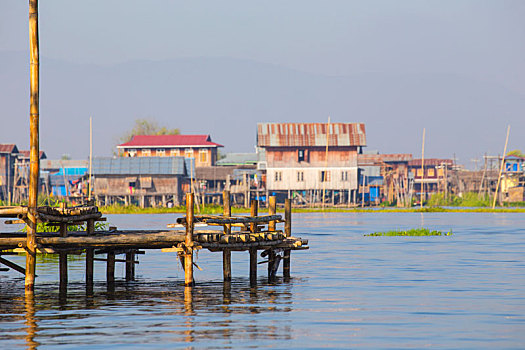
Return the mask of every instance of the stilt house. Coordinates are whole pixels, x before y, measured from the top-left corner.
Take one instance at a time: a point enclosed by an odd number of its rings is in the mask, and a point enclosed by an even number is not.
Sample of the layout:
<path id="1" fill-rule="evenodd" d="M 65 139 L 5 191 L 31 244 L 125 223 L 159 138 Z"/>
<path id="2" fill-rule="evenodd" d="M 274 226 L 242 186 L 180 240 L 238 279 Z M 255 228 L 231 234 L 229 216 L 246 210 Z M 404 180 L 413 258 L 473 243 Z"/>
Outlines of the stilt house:
<path id="1" fill-rule="evenodd" d="M 361 147 L 366 146 L 365 124 L 359 123 L 258 123 L 257 145 L 265 150 L 267 178 L 267 190 L 273 193 L 293 191 L 296 198 L 301 198 L 305 203 L 318 201 L 323 192 L 337 202 L 348 202 L 352 195 L 358 188 L 358 172 L 357 155 Z"/>

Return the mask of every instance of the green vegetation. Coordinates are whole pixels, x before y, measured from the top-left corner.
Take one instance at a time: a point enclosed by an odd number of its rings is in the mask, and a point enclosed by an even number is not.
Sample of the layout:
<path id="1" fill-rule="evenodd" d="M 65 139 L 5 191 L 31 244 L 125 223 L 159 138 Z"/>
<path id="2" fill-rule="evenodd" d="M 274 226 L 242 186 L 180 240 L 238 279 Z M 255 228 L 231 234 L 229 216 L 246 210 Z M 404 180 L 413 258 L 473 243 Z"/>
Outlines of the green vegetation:
<path id="1" fill-rule="evenodd" d="M 186 206 L 175 206 L 171 208 L 161 207 L 151 208 L 153 207 L 141 208 L 137 206 L 127 206 L 116 204 L 108 206 L 100 206 L 98 210 L 104 214 L 158 214 L 181 213 L 186 213 Z M 201 206 L 195 205 L 195 214 L 223 214 L 223 207 L 218 205 L 211 205 Z M 236 214 L 249 212 L 249 209 L 243 208 L 231 207 L 232 214 Z"/>
<path id="2" fill-rule="evenodd" d="M 157 121 L 150 119 L 136 119 L 133 128 L 122 136 L 119 141 L 123 143 L 130 141 L 134 136 L 139 135 L 175 135 L 180 134 L 180 130 L 176 128 L 174 129 L 168 129 L 167 127 L 158 125 Z"/>
<path id="3" fill-rule="evenodd" d="M 49 225 L 45 223 L 37 223 L 37 232 L 58 232 L 59 230 L 59 226 Z M 95 231 L 103 231 L 108 229 L 109 225 L 108 223 L 102 222 L 95 222 Z M 83 225 L 68 225 L 68 231 L 85 231 L 87 226 Z M 27 232 L 27 226 L 25 226 L 19 231 L 23 232 Z"/>
<path id="4" fill-rule="evenodd" d="M 469 192 L 462 195 L 461 197 L 459 196 L 449 194 L 446 199 L 443 193 L 436 193 L 428 200 L 427 205 L 432 206 L 450 206 L 473 207 L 490 207 L 492 203 L 488 195 L 479 195 L 473 192 Z"/>
<path id="5" fill-rule="evenodd" d="M 364 236 L 448 236 L 452 235 L 452 231 L 444 233 L 440 231 L 435 230 L 431 230 L 424 228 L 416 228 L 418 229 L 402 230 L 395 230 L 383 232 L 377 232 L 369 234 L 365 234 Z"/>

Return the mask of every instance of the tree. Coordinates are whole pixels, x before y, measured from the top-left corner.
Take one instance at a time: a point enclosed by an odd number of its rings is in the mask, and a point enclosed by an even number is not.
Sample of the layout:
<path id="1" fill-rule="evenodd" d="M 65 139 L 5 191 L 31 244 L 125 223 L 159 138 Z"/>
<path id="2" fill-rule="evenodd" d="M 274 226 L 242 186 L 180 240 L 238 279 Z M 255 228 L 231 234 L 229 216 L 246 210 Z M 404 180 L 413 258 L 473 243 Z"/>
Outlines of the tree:
<path id="1" fill-rule="evenodd" d="M 170 129 L 164 126 L 160 127 L 156 121 L 151 119 L 136 119 L 133 128 L 127 132 L 120 138 L 120 142 L 123 143 L 130 141 L 134 136 L 139 135 L 175 135 L 180 134 L 180 130 L 178 128 Z"/>
<path id="2" fill-rule="evenodd" d="M 513 150 L 509 152 L 508 152 L 506 156 L 515 156 L 525 158 L 525 154 L 519 150 Z"/>

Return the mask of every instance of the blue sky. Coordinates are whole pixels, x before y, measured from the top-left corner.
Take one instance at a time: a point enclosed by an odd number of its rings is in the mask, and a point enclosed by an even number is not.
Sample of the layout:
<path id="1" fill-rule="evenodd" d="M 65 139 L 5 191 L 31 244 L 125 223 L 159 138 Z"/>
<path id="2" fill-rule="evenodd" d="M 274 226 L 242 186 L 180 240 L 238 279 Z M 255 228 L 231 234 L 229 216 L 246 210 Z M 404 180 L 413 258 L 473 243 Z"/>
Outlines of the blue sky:
<path id="1" fill-rule="evenodd" d="M 169 1 L 165 0 L 133 1 L 112 0 L 97 1 L 40 0 L 40 33 L 42 57 L 81 64 L 113 65 L 135 60 L 154 61 L 196 57 L 241 59 L 272 64 L 304 72 L 329 76 L 343 77 L 366 73 L 407 74 L 449 74 L 499 86 L 513 94 L 525 96 L 525 45 L 525 1 L 519 1 L 289 1 Z M 0 51 L 27 51 L 27 1 L 3 0 L 0 4 Z M 493 133 L 499 144 L 503 144 L 507 123 L 513 122 L 517 117 L 507 119 L 504 115 L 494 116 L 502 126 Z M 512 133 L 521 134 L 523 129 L 511 130 L 511 148 L 523 148 L 517 137 L 513 140 Z M 489 151 L 501 153 L 500 147 Z M 321 115 L 318 120 L 325 120 L 327 116 Z"/>

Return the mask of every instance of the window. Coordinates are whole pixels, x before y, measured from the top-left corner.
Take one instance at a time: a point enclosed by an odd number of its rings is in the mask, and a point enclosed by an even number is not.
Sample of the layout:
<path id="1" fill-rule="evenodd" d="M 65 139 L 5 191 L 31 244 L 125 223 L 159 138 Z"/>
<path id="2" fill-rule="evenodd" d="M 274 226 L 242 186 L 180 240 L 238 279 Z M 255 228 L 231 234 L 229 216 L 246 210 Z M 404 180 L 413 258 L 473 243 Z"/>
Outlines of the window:
<path id="1" fill-rule="evenodd" d="M 199 159 L 200 163 L 207 163 L 208 161 L 208 150 L 206 149 L 201 149 L 199 152 Z"/>
<path id="2" fill-rule="evenodd" d="M 444 177 L 444 170 L 443 168 L 439 168 L 437 173 L 438 175 L 438 177 Z"/>
<path id="3" fill-rule="evenodd" d="M 189 148 L 187 149 L 185 149 L 185 157 L 188 158 L 192 158 L 193 156 L 193 149 Z"/>
<path id="4" fill-rule="evenodd" d="M 305 153 L 306 153 L 304 149 L 299 149 L 298 152 L 298 162 L 302 162 L 305 161 Z"/>
<path id="5" fill-rule="evenodd" d="M 304 172 L 302 171 L 298 171 L 297 174 L 297 182 L 304 182 Z"/>
<path id="6" fill-rule="evenodd" d="M 321 171 L 320 174 L 320 181 L 323 182 L 330 182 L 330 171 Z"/>
<path id="7" fill-rule="evenodd" d="M 423 173 L 421 168 L 417 168 L 416 172 L 416 176 L 418 177 L 422 177 Z"/>
<path id="8" fill-rule="evenodd" d="M 160 156 L 165 156 L 165 149 L 157 149 L 156 152 L 156 156 L 162 157 Z"/>
<path id="9" fill-rule="evenodd" d="M 137 150 L 135 149 L 129 149 L 128 154 L 129 157 L 135 157 L 137 154 Z"/>
<path id="10" fill-rule="evenodd" d="M 348 171 L 342 171 L 341 174 L 341 181 L 348 181 Z"/>
<path id="11" fill-rule="evenodd" d="M 170 153 L 172 157 L 173 156 L 180 156 L 180 152 L 179 149 L 172 149 Z"/>
<path id="12" fill-rule="evenodd" d="M 432 177 L 435 176 L 435 169 L 433 168 L 429 168 L 427 172 L 428 176 Z"/>
<path id="13" fill-rule="evenodd" d="M 149 149 L 142 149 L 142 156 L 150 156 L 151 154 L 151 150 Z"/>
<path id="14" fill-rule="evenodd" d="M 282 172 L 278 171 L 276 171 L 275 174 L 275 181 L 278 182 L 282 181 Z"/>

